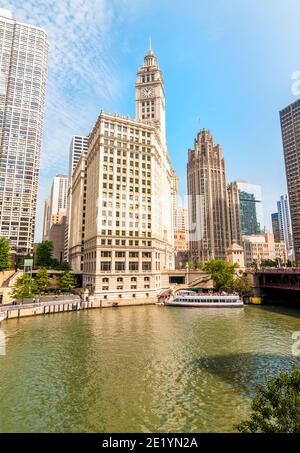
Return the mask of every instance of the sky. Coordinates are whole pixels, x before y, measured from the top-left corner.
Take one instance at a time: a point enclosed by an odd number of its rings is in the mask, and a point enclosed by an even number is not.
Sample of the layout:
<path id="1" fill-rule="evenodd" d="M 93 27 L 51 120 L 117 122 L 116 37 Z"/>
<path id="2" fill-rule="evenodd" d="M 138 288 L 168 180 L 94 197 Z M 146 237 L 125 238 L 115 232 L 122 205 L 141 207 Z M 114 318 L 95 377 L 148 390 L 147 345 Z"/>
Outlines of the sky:
<path id="1" fill-rule="evenodd" d="M 166 93 L 167 140 L 172 164 L 178 174 L 181 195 L 186 194 L 186 175 L 187 149 L 193 146 L 197 132 L 203 128 L 210 129 L 216 142 L 222 145 L 228 180 L 243 179 L 262 186 L 266 227 L 271 227 L 270 214 L 276 210 L 276 202 L 281 194 L 287 193 L 279 117 L 279 110 L 300 97 L 300 91 L 293 89 L 293 79 L 300 70 L 300 0 L 150 0 L 0 0 L 0 7 L 12 10 L 14 19 L 42 27 L 49 33 L 49 64 L 44 139 L 41 161 L 40 182 L 37 213 L 36 240 L 42 240 L 43 200 L 49 195 L 53 176 L 68 172 L 69 145 L 73 134 L 85 135 L 90 132 L 101 109 L 107 112 L 135 116 L 135 86 L 136 74 L 148 49 L 149 36 L 163 73 Z"/>

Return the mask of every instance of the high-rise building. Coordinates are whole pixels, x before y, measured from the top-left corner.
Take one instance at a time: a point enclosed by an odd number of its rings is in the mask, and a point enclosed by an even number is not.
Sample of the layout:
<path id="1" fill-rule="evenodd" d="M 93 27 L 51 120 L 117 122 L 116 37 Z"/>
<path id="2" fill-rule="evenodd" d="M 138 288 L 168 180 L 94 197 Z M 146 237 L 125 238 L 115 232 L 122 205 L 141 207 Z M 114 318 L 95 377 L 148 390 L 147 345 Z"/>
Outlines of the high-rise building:
<path id="1" fill-rule="evenodd" d="M 284 153 L 288 192 L 293 239 L 294 251 L 296 261 L 300 261 L 300 99 L 280 111 L 280 117 L 282 137 Z"/>
<path id="2" fill-rule="evenodd" d="M 241 245 L 243 235 L 260 234 L 264 232 L 264 223 L 261 186 L 243 181 L 235 181 L 228 185 L 228 197 L 230 216 L 230 220 L 232 241 Z"/>
<path id="3" fill-rule="evenodd" d="M 231 243 L 230 223 L 229 214 L 225 164 L 220 145 L 216 145 L 210 131 L 204 129 L 199 132 L 194 144 L 194 149 L 189 149 L 188 154 L 187 174 L 188 178 L 188 197 L 190 244 L 191 257 L 202 262 L 206 262 L 212 259 L 226 259 L 226 252 Z"/>
<path id="4" fill-rule="evenodd" d="M 136 86 L 136 120 L 117 114 L 113 115 L 101 112 L 90 135 L 85 169 L 83 163 L 84 159 L 78 165 L 72 177 L 72 205 L 70 227 L 70 245 L 77 248 L 77 268 L 80 264 L 80 240 L 83 240 L 83 285 L 91 290 L 95 298 L 102 301 L 102 305 L 109 305 L 116 301 L 120 303 L 124 299 L 152 301 L 162 289 L 162 273 L 174 267 L 173 227 L 172 197 L 172 171 L 166 146 L 165 133 L 165 101 L 162 75 L 156 58 L 151 48 L 144 59 L 144 63 L 138 72 Z M 78 231 L 74 214 L 78 215 L 79 208 L 83 213 L 85 220 L 84 230 Z M 75 256 L 70 248 L 70 257 Z M 86 192 L 84 197 L 84 185 L 86 185 Z"/>
<path id="5" fill-rule="evenodd" d="M 69 232 L 68 245 L 69 249 L 68 254 L 68 261 L 72 270 L 77 273 L 82 273 L 83 269 L 83 257 L 84 247 L 85 225 L 86 203 L 86 195 L 87 177 L 86 173 L 87 165 L 87 158 L 85 153 L 82 154 L 72 174 L 69 198 L 73 202 L 69 204 L 68 227 Z"/>
<path id="6" fill-rule="evenodd" d="M 86 136 L 74 135 L 71 142 L 70 146 L 69 155 L 69 184 L 71 181 L 72 174 L 75 169 L 76 165 L 77 165 L 82 154 L 86 154 L 88 150 L 88 137 Z"/>
<path id="7" fill-rule="evenodd" d="M 66 211 L 67 205 L 67 196 L 68 180 L 68 176 L 59 174 L 54 177 L 51 190 L 51 201 L 50 206 L 51 214 L 56 214 L 62 211 Z"/>
<path id="8" fill-rule="evenodd" d="M 232 242 L 234 242 L 240 245 L 242 244 L 241 224 L 240 205 L 240 200 L 238 186 L 236 181 L 229 184 L 227 189 L 228 191 L 228 203 L 230 218 L 231 238 Z"/>
<path id="9" fill-rule="evenodd" d="M 49 235 L 49 231 L 51 220 L 51 211 L 50 207 L 51 201 L 51 196 L 49 196 L 44 202 L 44 211 L 43 230 L 43 234 L 42 236 L 43 240 L 47 240 L 47 239 Z"/>
<path id="10" fill-rule="evenodd" d="M 189 242 L 188 219 L 188 209 L 183 207 L 178 207 L 176 212 L 176 216 L 174 228 L 174 239 L 175 259 L 175 263 L 177 268 L 182 266 L 183 263 L 188 261 L 189 255 Z"/>
<path id="11" fill-rule="evenodd" d="M 280 240 L 285 242 L 289 259 L 292 261 L 294 260 L 293 239 L 292 234 L 291 221 L 290 216 L 289 203 L 287 195 L 282 195 L 277 203 L 278 212 L 279 234 Z"/>
<path id="12" fill-rule="evenodd" d="M 279 221 L 279 216 L 278 212 L 271 214 L 272 225 L 272 229 L 274 237 L 274 241 L 276 242 L 280 242 L 281 240 L 280 236 Z"/>
<path id="13" fill-rule="evenodd" d="M 33 245 L 35 225 L 37 196 L 42 139 L 47 69 L 48 44 L 46 32 L 40 28 L 13 20 L 10 12 L 0 9 L 0 16 L 0 236 L 6 236 L 15 251 L 25 254 L 32 251 Z"/>
<path id="14" fill-rule="evenodd" d="M 68 183 L 67 206 L 67 212 L 65 228 L 64 251 L 64 261 L 69 263 L 69 250 L 70 246 L 69 242 L 70 238 L 69 224 L 72 206 L 72 188 L 71 190 L 72 175 L 79 161 L 81 156 L 86 154 L 88 150 L 88 137 L 78 135 L 74 135 L 71 142 L 70 146 L 69 155 L 69 173 L 68 177 L 69 179 Z"/>
<path id="15" fill-rule="evenodd" d="M 53 180 L 51 189 L 51 193 L 50 197 L 45 200 L 44 211 L 44 219 L 43 240 L 49 239 L 48 236 L 52 224 L 56 224 L 60 222 L 61 218 L 66 216 L 67 202 L 68 176 L 62 175 L 56 175 Z"/>
<path id="16" fill-rule="evenodd" d="M 56 175 L 53 180 L 50 197 L 45 200 L 44 209 L 43 241 L 48 240 L 52 242 L 54 247 L 53 254 L 53 258 L 57 259 L 60 263 L 64 261 L 63 253 L 64 254 L 65 227 L 66 223 L 67 194 L 68 184 L 68 177 L 64 175 Z"/>

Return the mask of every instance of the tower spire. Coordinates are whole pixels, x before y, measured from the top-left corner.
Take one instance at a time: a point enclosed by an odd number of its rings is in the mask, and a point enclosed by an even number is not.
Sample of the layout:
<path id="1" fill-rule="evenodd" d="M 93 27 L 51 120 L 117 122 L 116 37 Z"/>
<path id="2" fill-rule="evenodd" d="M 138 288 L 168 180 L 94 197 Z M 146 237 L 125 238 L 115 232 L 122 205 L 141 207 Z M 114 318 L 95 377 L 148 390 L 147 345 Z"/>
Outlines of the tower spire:
<path id="1" fill-rule="evenodd" d="M 152 47 L 151 36 L 149 36 L 149 51 L 152 52 Z"/>

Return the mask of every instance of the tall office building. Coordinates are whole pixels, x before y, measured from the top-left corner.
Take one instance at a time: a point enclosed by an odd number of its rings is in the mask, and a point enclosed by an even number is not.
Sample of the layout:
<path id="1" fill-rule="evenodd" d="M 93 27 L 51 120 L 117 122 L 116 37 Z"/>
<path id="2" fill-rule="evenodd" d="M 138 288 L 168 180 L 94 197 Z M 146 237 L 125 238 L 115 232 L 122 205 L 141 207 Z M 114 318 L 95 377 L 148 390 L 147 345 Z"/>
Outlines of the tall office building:
<path id="1" fill-rule="evenodd" d="M 228 197 L 230 216 L 230 220 L 232 241 L 236 242 L 241 245 L 243 235 L 262 234 L 264 230 L 264 223 L 261 186 L 243 181 L 233 181 L 228 187 Z"/>
<path id="2" fill-rule="evenodd" d="M 68 176 L 59 174 L 54 177 L 51 190 L 51 201 L 50 206 L 51 214 L 55 214 L 61 211 L 66 211 L 67 205 L 67 196 L 68 180 Z"/>
<path id="3" fill-rule="evenodd" d="M 68 183 L 67 206 L 67 212 L 65 229 L 64 250 L 64 261 L 69 263 L 70 233 L 69 225 L 72 206 L 72 190 L 71 186 L 72 180 L 72 175 L 82 155 L 87 153 L 88 149 L 88 137 L 78 135 L 74 135 L 71 142 L 70 146 L 69 155 L 69 173 L 68 177 L 69 179 Z"/>
<path id="4" fill-rule="evenodd" d="M 292 229 L 295 260 L 300 262 L 300 99 L 280 111 L 280 116 L 281 128 L 285 162 L 289 201 L 290 205 L 290 212 Z"/>
<path id="5" fill-rule="evenodd" d="M 162 288 L 162 273 L 174 267 L 173 229 L 172 194 L 172 171 L 166 146 L 165 131 L 165 100 L 162 74 L 155 56 L 150 48 L 144 59 L 144 63 L 138 72 L 136 84 L 136 119 L 131 119 L 117 114 L 113 115 L 101 112 L 89 137 L 89 146 L 85 164 L 81 161 L 82 168 L 76 168 L 72 178 L 72 203 L 70 229 L 70 243 L 74 245 L 73 254 L 70 247 L 70 255 L 80 266 L 80 258 L 76 252 L 76 247 L 83 239 L 83 285 L 91 290 L 97 300 L 102 300 L 102 305 L 109 305 L 116 301 L 122 302 L 122 299 L 153 301 Z M 78 225 L 72 220 L 81 211 L 85 219 L 84 231 L 78 231 Z M 84 184 L 87 190 L 84 196 Z"/>
<path id="6" fill-rule="evenodd" d="M 51 190 L 51 195 L 45 200 L 44 211 L 44 221 L 43 240 L 49 240 L 48 236 L 51 226 L 60 222 L 61 218 L 66 216 L 67 202 L 68 176 L 64 175 L 56 175 L 53 180 Z"/>
<path id="7" fill-rule="evenodd" d="M 291 221 L 290 216 L 289 203 L 287 195 L 282 195 L 277 203 L 278 212 L 279 234 L 280 240 L 285 242 L 288 255 L 288 257 L 292 262 L 294 259 L 293 241 L 292 234 Z"/>
<path id="8" fill-rule="evenodd" d="M 68 176 L 64 175 L 56 175 L 53 180 L 51 190 L 51 195 L 45 200 L 44 209 L 43 241 L 47 240 L 52 242 L 54 247 L 53 254 L 53 258 L 57 259 L 60 263 L 64 261 L 64 251 L 65 229 L 66 225 L 67 203 Z"/>
<path id="9" fill-rule="evenodd" d="M 276 242 L 280 242 L 281 240 L 280 235 L 279 220 L 279 216 L 278 212 L 271 214 L 272 225 L 272 229 L 274 237 L 274 241 Z"/>
<path id="10" fill-rule="evenodd" d="M 199 132 L 194 144 L 194 149 L 189 149 L 188 154 L 187 174 L 188 179 L 189 225 L 190 239 L 190 250 L 192 258 L 205 263 L 211 259 L 226 259 L 226 252 L 231 243 L 230 223 L 229 214 L 225 164 L 220 145 L 215 145 L 213 137 L 208 130 L 203 129 Z"/>
<path id="11" fill-rule="evenodd" d="M 77 165 L 82 154 L 86 154 L 88 150 L 88 137 L 86 136 L 74 135 L 71 142 L 69 152 L 69 183 L 70 185 L 71 181 L 72 174 L 75 169 L 76 165 Z"/>
<path id="12" fill-rule="evenodd" d="M 15 251 L 25 254 L 32 251 L 34 236 L 37 196 L 42 138 L 47 68 L 48 44 L 46 32 L 42 29 L 13 20 L 10 12 L 0 9 L 0 16 L 0 236 L 6 236 Z"/>

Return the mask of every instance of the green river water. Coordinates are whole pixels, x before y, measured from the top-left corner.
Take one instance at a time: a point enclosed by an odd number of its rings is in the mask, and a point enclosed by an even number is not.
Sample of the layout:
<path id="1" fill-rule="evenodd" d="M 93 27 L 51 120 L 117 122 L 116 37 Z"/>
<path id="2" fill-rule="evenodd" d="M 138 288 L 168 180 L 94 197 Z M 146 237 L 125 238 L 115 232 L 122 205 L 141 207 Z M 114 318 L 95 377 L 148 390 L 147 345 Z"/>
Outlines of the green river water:
<path id="1" fill-rule="evenodd" d="M 248 414 L 250 401 L 255 385 L 282 369 L 288 369 L 293 361 L 299 363 L 299 359 L 292 356 L 292 333 L 300 330 L 300 311 L 284 308 L 247 306 L 243 309 L 213 309 L 140 306 L 66 313 L 3 322 L 0 332 L 1 343 L 0 350 L 0 432 L 229 432 L 234 430 L 234 425 Z"/>

